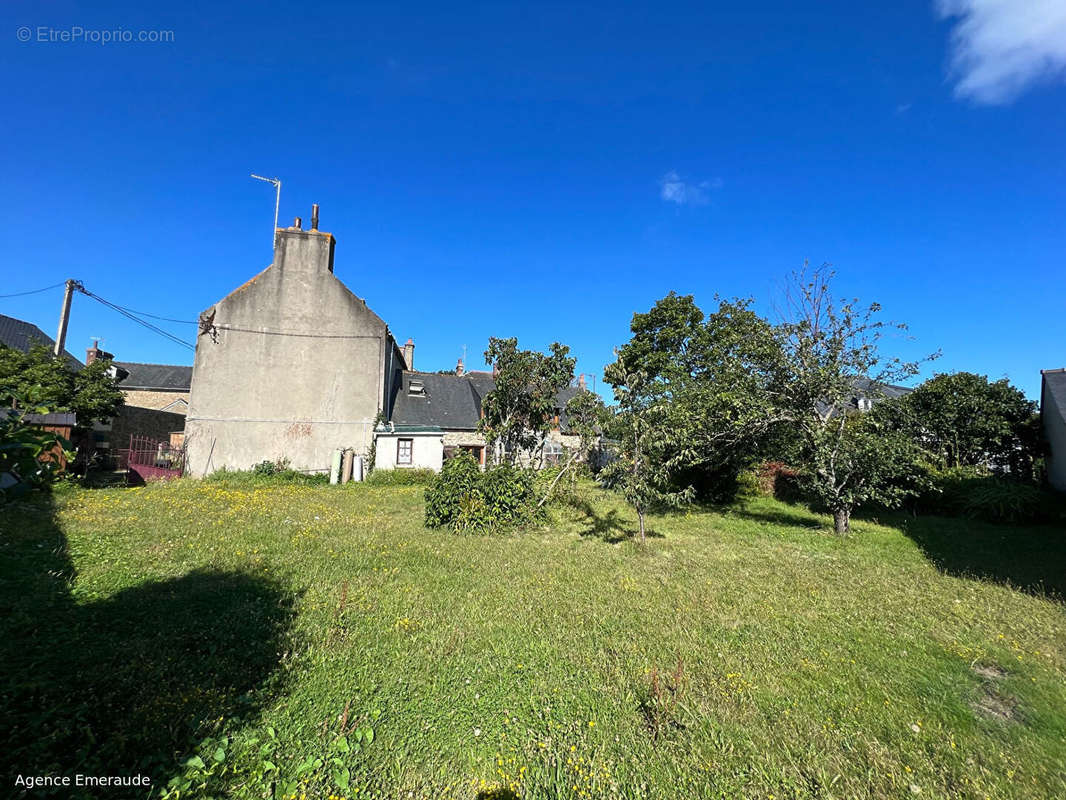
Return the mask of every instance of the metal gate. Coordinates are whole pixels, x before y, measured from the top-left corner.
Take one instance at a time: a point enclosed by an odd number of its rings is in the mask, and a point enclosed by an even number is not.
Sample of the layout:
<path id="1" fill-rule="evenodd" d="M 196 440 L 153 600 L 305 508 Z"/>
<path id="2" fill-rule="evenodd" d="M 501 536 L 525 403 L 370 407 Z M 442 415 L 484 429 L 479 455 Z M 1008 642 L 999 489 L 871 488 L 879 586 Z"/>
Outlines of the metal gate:
<path id="1" fill-rule="evenodd" d="M 143 436 L 130 435 L 129 449 L 119 451 L 130 482 L 137 483 L 159 480 L 167 480 L 182 476 L 185 466 L 185 448 L 174 448 L 169 443 Z"/>

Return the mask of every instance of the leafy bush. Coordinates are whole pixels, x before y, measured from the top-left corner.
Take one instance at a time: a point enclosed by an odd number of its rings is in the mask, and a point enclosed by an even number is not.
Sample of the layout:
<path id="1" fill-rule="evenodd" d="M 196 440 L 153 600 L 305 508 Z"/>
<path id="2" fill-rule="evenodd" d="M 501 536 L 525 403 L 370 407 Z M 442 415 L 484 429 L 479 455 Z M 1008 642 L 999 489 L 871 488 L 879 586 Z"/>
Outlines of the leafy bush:
<path id="1" fill-rule="evenodd" d="M 436 479 L 437 473 L 430 469 L 376 469 L 367 476 L 366 481 L 369 485 L 384 486 L 399 486 L 426 485 L 430 484 Z"/>
<path id="2" fill-rule="evenodd" d="M 972 467 L 959 467 L 944 469 L 927 467 L 933 488 L 922 493 L 916 504 L 916 510 L 922 513 L 965 517 L 993 522 L 1012 523 L 1049 521 L 1062 518 L 1064 512 L 1062 500 L 1052 492 L 1041 489 L 1034 484 L 1000 477 Z"/>
<path id="3" fill-rule="evenodd" d="M 797 502 L 803 498 L 800 482 L 801 477 L 799 471 L 780 461 L 767 461 L 757 467 L 756 477 L 760 493 L 773 497 L 786 502 Z"/>
<path id="4" fill-rule="evenodd" d="M 25 422 L 26 410 L 6 409 L 0 413 L 0 488 L 0 500 L 17 496 L 32 489 L 46 488 L 61 472 L 60 453 L 69 459 L 74 455 L 70 450 L 70 442 L 62 437 Z M 47 407 L 41 406 L 28 409 L 34 413 L 47 413 Z"/>
<path id="5" fill-rule="evenodd" d="M 451 527 L 454 531 L 502 528 L 527 523 L 544 515 L 543 508 L 537 508 L 537 483 L 535 474 L 531 471 L 510 466 L 498 466 L 482 472 L 474 458 L 469 453 L 461 453 L 448 460 L 432 485 L 426 489 L 425 520 L 426 527 Z"/>
<path id="6" fill-rule="evenodd" d="M 285 458 L 280 458 L 274 461 L 266 460 L 262 461 L 253 466 L 252 473 L 259 475 L 277 475 L 288 471 L 291 472 L 289 459 Z"/>

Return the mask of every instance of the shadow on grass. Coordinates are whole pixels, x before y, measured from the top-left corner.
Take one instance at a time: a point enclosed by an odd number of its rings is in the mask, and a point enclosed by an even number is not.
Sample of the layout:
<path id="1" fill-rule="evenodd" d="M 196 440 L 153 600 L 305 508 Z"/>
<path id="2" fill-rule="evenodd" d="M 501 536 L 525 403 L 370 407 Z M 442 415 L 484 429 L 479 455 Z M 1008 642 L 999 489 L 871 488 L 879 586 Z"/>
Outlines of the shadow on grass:
<path id="1" fill-rule="evenodd" d="M 584 526 L 579 532 L 580 537 L 595 538 L 611 544 L 638 538 L 639 530 L 623 519 L 621 515 L 617 509 L 611 509 L 601 514 L 596 509 L 590 502 L 584 499 L 571 501 L 570 506 L 580 514 L 579 523 Z M 645 534 L 647 538 L 664 538 L 662 534 L 647 528 Z"/>
<path id="2" fill-rule="evenodd" d="M 942 572 L 961 577 L 973 577 L 1006 584 L 1035 595 L 1051 594 L 1061 603 L 1066 597 L 1066 529 L 1049 525 L 1029 526 L 987 523 L 973 520 L 930 516 L 909 517 L 896 513 L 890 522 L 913 540 L 929 560 Z"/>
<path id="3" fill-rule="evenodd" d="M 733 516 L 758 522 L 779 525 L 800 527 L 813 530 L 823 529 L 828 523 L 824 524 L 817 519 L 812 519 L 806 509 L 786 510 L 768 510 L 754 509 L 744 506 L 733 506 L 728 508 L 728 513 Z"/>
<path id="4" fill-rule="evenodd" d="M 288 635 L 292 613 L 289 597 L 266 579 L 237 572 L 195 571 L 177 578 L 131 587 L 99 601 L 77 604 L 69 592 L 74 573 L 65 541 L 48 500 L 5 507 L 0 528 L 0 656 L 3 660 L 0 694 L 4 720 L 0 728 L 0 770 L 11 787 L 16 775 L 148 775 L 156 791 L 181 770 L 181 762 L 209 733 L 231 729 L 231 719 L 250 720 L 269 691 Z M 148 790 L 90 788 L 81 796 L 72 787 L 57 790 L 64 797 L 92 796 L 101 792 L 124 797 L 145 796 Z M 38 788 L 32 796 L 49 794 Z"/>
<path id="5" fill-rule="evenodd" d="M 520 796 L 512 790 L 507 788 L 495 788 L 481 791 L 476 795 L 476 800 L 520 800 Z"/>

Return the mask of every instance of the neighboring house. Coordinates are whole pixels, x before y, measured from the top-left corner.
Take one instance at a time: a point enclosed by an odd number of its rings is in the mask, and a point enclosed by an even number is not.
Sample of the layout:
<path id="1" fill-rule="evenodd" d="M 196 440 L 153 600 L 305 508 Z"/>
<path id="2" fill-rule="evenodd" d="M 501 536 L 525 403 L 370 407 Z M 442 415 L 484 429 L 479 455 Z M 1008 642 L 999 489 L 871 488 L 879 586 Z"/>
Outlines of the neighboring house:
<path id="1" fill-rule="evenodd" d="M 113 362 L 114 366 L 126 372 L 127 376 L 120 381 L 119 386 L 125 397 L 125 405 L 181 414 L 187 413 L 193 367 L 189 366 L 127 362 Z"/>
<path id="2" fill-rule="evenodd" d="M 388 410 L 388 401 L 403 370 L 412 367 L 414 344 L 409 341 L 402 351 L 384 321 L 334 275 L 335 237 L 319 230 L 315 205 L 309 230 L 302 229 L 299 218 L 292 227 L 276 229 L 273 264 L 201 314 L 185 429 L 188 473 L 201 476 L 221 468 L 248 469 L 260 461 L 286 459 L 295 470 L 328 471 L 334 449 L 346 448 L 366 457 L 373 442 L 375 420 Z M 367 272 L 367 282 L 381 283 L 384 277 Z"/>
<path id="3" fill-rule="evenodd" d="M 22 352 L 28 352 L 33 345 L 43 345 L 54 350 L 55 340 L 48 336 L 35 325 L 15 318 L 0 314 L 0 344 Z M 76 371 L 81 369 L 82 365 L 80 361 L 65 349 L 63 355 L 71 368 Z"/>
<path id="4" fill-rule="evenodd" d="M 852 407 L 864 412 L 871 410 L 877 401 L 887 399 L 896 399 L 912 392 L 914 390 L 907 387 L 898 386 L 887 384 L 879 384 L 867 378 L 856 378 L 851 382 L 855 393 L 850 402 Z"/>
<path id="5" fill-rule="evenodd" d="M 484 398 L 495 386 L 493 375 L 487 372 L 464 372 L 461 360 L 455 374 L 428 373 L 405 371 L 397 385 L 386 422 L 377 428 L 375 459 L 375 469 L 426 468 L 439 470 L 444 460 L 459 451 L 468 451 L 483 467 L 491 456 L 487 453 L 485 437 L 477 430 Z M 545 443 L 543 456 L 546 462 L 557 462 L 566 448 L 575 448 L 580 438 L 571 432 L 565 412 L 566 403 L 585 386 L 563 389 L 557 397 L 557 412 L 552 429 Z"/>
<path id="6" fill-rule="evenodd" d="M 1047 474 L 1050 485 L 1059 491 L 1066 491 L 1066 369 L 1042 370 L 1041 407 L 1041 420 L 1043 432 L 1049 446 L 1049 456 L 1047 462 Z"/>

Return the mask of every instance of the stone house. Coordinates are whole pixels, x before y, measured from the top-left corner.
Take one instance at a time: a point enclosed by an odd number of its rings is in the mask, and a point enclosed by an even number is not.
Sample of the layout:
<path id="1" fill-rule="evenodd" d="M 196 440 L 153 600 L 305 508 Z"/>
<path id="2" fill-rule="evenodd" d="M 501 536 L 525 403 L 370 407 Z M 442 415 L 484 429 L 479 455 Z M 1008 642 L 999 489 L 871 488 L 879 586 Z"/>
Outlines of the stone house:
<path id="1" fill-rule="evenodd" d="M 487 459 L 485 439 L 476 431 L 483 399 L 495 384 L 491 372 L 463 372 L 461 361 L 454 375 L 414 371 L 414 342 L 399 345 L 388 325 L 334 275 L 335 238 L 318 229 L 318 206 L 312 208 L 311 227 L 304 230 L 298 217 L 292 227 L 276 229 L 273 264 L 202 313 L 191 380 L 185 429 L 186 473 L 201 476 L 222 468 L 245 470 L 260 462 L 287 459 L 292 468 L 309 472 L 328 472 L 334 451 L 342 448 L 366 459 L 373 449 L 376 468 L 441 468 L 444 460 L 458 450 L 469 450 L 483 465 Z M 563 408 L 580 387 L 561 391 L 556 426 L 545 449 L 546 461 L 558 457 L 566 446 L 576 446 L 579 438 L 569 433 Z M 137 379 L 135 383 L 159 397 L 168 375 Z M 131 380 L 137 375 L 136 364 L 130 366 Z"/>
<path id="2" fill-rule="evenodd" d="M 188 366 L 114 361 L 114 366 L 128 374 L 120 381 L 119 386 L 124 395 L 126 405 L 169 412 L 183 415 L 187 413 L 192 373 L 192 367 Z"/>
<path id="3" fill-rule="evenodd" d="M 465 372 L 461 360 L 454 374 L 447 374 L 404 371 L 397 385 L 386 422 L 376 429 L 375 469 L 412 468 L 440 469 L 444 460 L 458 451 L 468 451 L 484 467 L 489 457 L 484 436 L 477 431 L 483 399 L 495 386 L 492 373 L 476 371 Z M 541 457 L 548 463 L 557 462 L 565 449 L 578 447 L 579 437 L 571 432 L 565 412 L 566 403 L 578 392 L 584 390 L 583 380 L 579 386 L 562 390 L 557 397 L 557 412 Z"/>
<path id="4" fill-rule="evenodd" d="M 185 435 L 188 474 L 203 475 L 221 468 L 246 469 L 261 461 L 287 459 L 293 468 L 313 472 L 329 470 L 333 451 L 342 447 L 365 457 L 371 448 L 376 420 L 388 411 L 388 403 L 404 370 L 412 367 L 413 343 L 400 348 L 385 322 L 334 275 L 335 238 L 318 228 L 318 205 L 312 208 L 311 227 L 304 230 L 298 217 L 292 227 L 276 229 L 273 264 L 202 313 L 193 368 Z"/>

